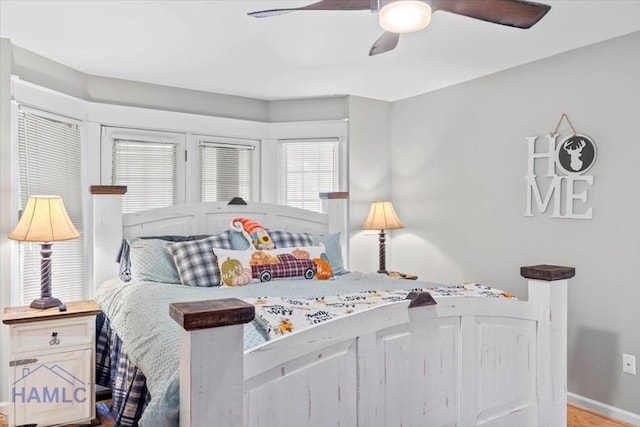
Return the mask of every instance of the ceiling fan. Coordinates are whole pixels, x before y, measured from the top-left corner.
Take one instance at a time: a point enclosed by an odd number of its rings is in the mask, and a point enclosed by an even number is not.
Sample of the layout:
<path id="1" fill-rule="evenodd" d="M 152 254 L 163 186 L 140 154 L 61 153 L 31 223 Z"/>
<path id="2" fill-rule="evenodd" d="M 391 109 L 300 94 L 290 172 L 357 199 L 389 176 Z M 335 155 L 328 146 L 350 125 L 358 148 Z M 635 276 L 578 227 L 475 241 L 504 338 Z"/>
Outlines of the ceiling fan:
<path id="1" fill-rule="evenodd" d="M 247 15 L 258 18 L 269 17 L 296 11 L 329 11 L 340 10 L 345 11 L 368 10 L 379 13 L 380 26 L 385 30 L 382 36 L 375 41 L 369 52 L 370 56 L 390 51 L 397 46 L 400 33 L 411 32 L 424 28 L 429 24 L 432 12 L 444 11 L 502 25 L 525 29 L 532 27 L 550 10 L 552 6 L 525 0 L 322 0 L 315 3 L 300 7 L 267 10 L 252 12 Z"/>

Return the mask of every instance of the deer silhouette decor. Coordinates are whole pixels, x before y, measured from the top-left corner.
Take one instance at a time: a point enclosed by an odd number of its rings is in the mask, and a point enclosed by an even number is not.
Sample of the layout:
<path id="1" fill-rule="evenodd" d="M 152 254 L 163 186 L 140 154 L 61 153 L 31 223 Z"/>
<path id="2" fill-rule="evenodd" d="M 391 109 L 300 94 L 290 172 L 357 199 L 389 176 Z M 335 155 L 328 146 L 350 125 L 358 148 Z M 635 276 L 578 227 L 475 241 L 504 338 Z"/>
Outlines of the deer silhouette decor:
<path id="1" fill-rule="evenodd" d="M 570 174 L 581 174 L 587 171 L 593 164 L 595 160 L 596 151 L 595 144 L 588 136 L 577 134 L 566 138 L 559 144 L 557 149 L 558 161 L 558 166 L 566 172 Z"/>
<path id="2" fill-rule="evenodd" d="M 566 141 L 563 146 L 563 148 L 569 155 L 571 159 L 570 162 L 570 166 L 574 171 L 578 171 L 583 167 L 583 162 L 580 158 L 582 154 L 582 151 L 586 144 L 585 140 L 580 140 L 580 141 L 577 147 L 573 148 L 570 147 L 570 143 L 573 141 Z"/>

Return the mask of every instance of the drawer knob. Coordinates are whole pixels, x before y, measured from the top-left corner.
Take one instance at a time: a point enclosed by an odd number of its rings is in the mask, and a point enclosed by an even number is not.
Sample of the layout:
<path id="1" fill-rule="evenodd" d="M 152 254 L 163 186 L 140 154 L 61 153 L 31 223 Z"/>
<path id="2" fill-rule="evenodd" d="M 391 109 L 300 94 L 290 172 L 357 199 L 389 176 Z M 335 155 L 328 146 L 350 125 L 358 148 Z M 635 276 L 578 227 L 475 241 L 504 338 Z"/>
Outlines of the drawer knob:
<path id="1" fill-rule="evenodd" d="M 57 332 L 53 332 L 52 334 L 52 338 L 49 343 L 51 345 L 58 345 L 60 344 L 60 340 L 58 338 L 58 334 Z"/>

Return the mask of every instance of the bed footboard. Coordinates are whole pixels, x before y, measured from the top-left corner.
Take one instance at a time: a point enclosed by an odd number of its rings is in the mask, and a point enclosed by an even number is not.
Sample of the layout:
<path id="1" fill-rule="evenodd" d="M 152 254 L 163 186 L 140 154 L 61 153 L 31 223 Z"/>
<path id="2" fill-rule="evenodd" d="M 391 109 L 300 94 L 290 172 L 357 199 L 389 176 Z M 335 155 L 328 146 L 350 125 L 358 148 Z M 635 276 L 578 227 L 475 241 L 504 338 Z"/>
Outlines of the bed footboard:
<path id="1" fill-rule="evenodd" d="M 171 315 L 183 328 L 181 346 L 181 426 L 209 426 L 214 419 L 217 425 L 228 427 L 265 425 L 298 426 L 338 425 L 343 426 L 427 425 L 432 426 L 566 426 L 566 330 L 567 279 L 575 274 L 574 268 L 549 266 L 522 267 L 521 274 L 529 280 L 529 301 L 521 301 L 486 298 L 443 298 L 437 305 L 428 294 L 413 295 L 413 299 L 371 309 L 325 323 L 266 343 L 242 354 L 242 324 L 253 319 L 253 307 L 239 300 L 226 300 L 223 307 L 213 300 L 214 309 L 209 311 L 203 302 L 171 304 Z M 187 320 L 192 315 L 204 320 L 194 331 Z M 226 320 L 215 327 L 220 312 Z M 210 339 L 216 339 L 214 352 Z"/>

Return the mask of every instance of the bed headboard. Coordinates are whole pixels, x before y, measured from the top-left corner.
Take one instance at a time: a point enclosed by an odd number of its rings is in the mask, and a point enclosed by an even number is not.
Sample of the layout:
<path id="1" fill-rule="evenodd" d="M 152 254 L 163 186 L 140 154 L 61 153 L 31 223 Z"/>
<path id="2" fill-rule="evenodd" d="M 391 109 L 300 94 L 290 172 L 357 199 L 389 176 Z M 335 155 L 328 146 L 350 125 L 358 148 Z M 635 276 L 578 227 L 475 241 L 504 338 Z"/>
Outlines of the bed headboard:
<path id="1" fill-rule="evenodd" d="M 237 217 L 246 217 L 254 220 L 266 228 L 298 232 L 308 232 L 318 234 L 323 234 L 329 231 L 328 215 L 296 208 L 267 203 L 250 202 L 246 205 L 230 205 L 225 202 L 213 202 L 176 205 L 165 208 L 147 210 L 123 215 L 123 237 L 153 236 L 170 234 L 179 235 L 213 234 L 229 229 L 231 220 Z"/>
<path id="2" fill-rule="evenodd" d="M 246 205 L 230 205 L 226 202 L 197 203 L 178 205 L 126 214 L 122 215 L 122 197 L 126 190 L 124 186 L 91 186 L 93 219 L 92 230 L 93 265 L 90 274 L 96 287 L 106 280 L 117 277 L 118 267 L 115 260 L 123 238 L 166 235 L 186 235 L 213 234 L 229 229 L 231 220 L 236 217 L 246 217 L 254 220 L 269 229 L 318 234 L 342 232 L 343 255 L 346 263 L 347 239 L 346 193 L 328 193 L 324 199 L 326 214 L 280 205 L 268 203 L 250 202 Z"/>

